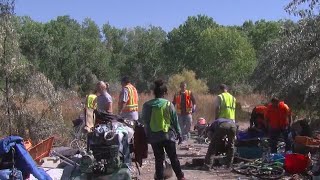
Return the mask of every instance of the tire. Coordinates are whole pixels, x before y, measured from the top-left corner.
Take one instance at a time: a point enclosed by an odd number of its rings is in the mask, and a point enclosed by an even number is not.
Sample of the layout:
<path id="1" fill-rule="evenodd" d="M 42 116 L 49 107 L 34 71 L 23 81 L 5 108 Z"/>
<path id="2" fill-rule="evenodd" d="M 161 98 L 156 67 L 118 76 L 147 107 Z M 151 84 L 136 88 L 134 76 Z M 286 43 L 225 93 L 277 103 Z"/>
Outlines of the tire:
<path id="1" fill-rule="evenodd" d="M 252 174 L 251 173 L 259 169 L 258 168 L 257 166 L 242 164 L 244 165 L 239 165 L 238 167 L 234 167 L 233 170 L 233 171 L 239 174 L 246 175 L 248 176 Z"/>
<path id="2" fill-rule="evenodd" d="M 74 149 L 85 150 L 87 147 L 87 142 L 84 140 L 75 139 L 72 141 L 71 142 L 69 146 Z"/>
<path id="3" fill-rule="evenodd" d="M 252 175 L 261 179 L 267 179 L 269 180 L 274 179 L 278 179 L 282 178 L 285 174 L 285 170 L 281 167 L 277 166 L 265 166 L 267 167 L 262 167 L 252 171 L 251 172 Z"/>

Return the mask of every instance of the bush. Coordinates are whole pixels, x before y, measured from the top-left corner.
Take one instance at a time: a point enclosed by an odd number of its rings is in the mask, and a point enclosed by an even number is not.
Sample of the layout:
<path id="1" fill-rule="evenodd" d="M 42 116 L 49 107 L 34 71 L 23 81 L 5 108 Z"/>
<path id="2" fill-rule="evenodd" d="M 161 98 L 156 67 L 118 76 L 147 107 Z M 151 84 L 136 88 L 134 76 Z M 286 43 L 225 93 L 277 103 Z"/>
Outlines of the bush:
<path id="1" fill-rule="evenodd" d="M 187 89 L 189 89 L 196 94 L 204 94 L 208 92 L 208 86 L 206 85 L 206 81 L 201 79 L 196 79 L 196 75 L 194 71 L 184 69 L 181 73 L 171 76 L 168 81 L 168 87 L 170 92 L 176 92 L 180 90 L 180 83 L 182 82 L 186 82 L 187 84 Z"/>

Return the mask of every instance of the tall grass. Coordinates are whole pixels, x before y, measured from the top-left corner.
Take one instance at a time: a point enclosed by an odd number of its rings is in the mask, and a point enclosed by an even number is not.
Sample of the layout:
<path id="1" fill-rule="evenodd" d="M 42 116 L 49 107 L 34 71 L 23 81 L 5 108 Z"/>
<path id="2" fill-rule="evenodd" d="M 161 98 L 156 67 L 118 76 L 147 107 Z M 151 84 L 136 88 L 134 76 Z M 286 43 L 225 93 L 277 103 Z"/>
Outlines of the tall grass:
<path id="1" fill-rule="evenodd" d="M 257 94 L 251 94 L 247 95 L 240 95 L 236 97 L 238 102 L 237 109 L 237 121 L 248 121 L 250 117 L 250 113 L 254 106 L 260 104 L 266 98 L 261 95 Z M 195 94 L 195 97 L 197 106 L 196 111 L 193 115 L 194 122 L 201 117 L 205 118 L 208 121 L 212 120 L 215 114 L 214 109 L 214 104 L 215 96 L 210 94 Z M 79 105 L 83 100 L 79 98 L 72 98 L 68 101 L 65 101 L 62 108 L 63 110 L 63 116 L 66 121 L 72 120 L 78 117 L 80 112 L 79 109 Z M 141 111 L 144 103 L 154 98 L 153 94 L 144 93 L 139 95 L 139 111 Z M 113 112 L 116 113 L 118 112 L 118 94 L 114 93 L 112 94 L 113 100 Z M 171 93 L 167 95 L 164 97 L 172 102 L 174 94 Z"/>

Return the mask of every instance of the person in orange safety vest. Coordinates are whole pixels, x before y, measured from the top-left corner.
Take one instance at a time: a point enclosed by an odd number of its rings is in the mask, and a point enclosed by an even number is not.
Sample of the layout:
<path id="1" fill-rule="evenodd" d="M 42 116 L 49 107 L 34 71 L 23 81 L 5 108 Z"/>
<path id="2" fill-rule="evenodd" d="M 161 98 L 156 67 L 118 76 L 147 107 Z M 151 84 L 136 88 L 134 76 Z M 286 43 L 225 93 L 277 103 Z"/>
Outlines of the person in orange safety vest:
<path id="1" fill-rule="evenodd" d="M 270 143 L 271 153 L 277 153 L 277 144 L 279 140 L 280 137 L 283 136 L 286 146 L 285 145 L 285 150 L 287 151 L 291 149 L 291 140 L 289 139 L 290 127 L 292 118 L 291 115 L 291 111 L 287 104 L 274 97 L 275 98 L 272 98 L 271 102 L 267 107 L 265 114 L 265 118 L 267 123 L 267 128 L 269 133 Z"/>
<path id="2" fill-rule="evenodd" d="M 264 132 L 266 132 L 267 128 L 267 125 L 265 119 L 265 114 L 267 107 L 266 105 L 259 105 L 255 107 L 254 108 L 252 111 L 250 121 L 250 128 L 255 128 Z"/>
<path id="3" fill-rule="evenodd" d="M 192 92 L 191 91 L 186 89 L 188 87 L 187 86 L 186 82 L 181 82 L 180 85 L 180 91 L 175 94 L 172 103 L 175 105 L 178 116 L 178 119 L 182 133 L 182 137 L 183 141 L 184 141 L 188 140 L 190 135 L 189 133 L 191 129 L 192 121 L 192 113 L 194 113 L 196 108 L 196 102 Z"/>
<path id="4" fill-rule="evenodd" d="M 118 111 L 120 115 L 121 116 L 131 121 L 136 122 L 138 119 L 138 93 L 135 87 L 132 85 L 128 76 L 126 76 L 121 79 L 121 81 L 122 89 L 119 96 Z"/>

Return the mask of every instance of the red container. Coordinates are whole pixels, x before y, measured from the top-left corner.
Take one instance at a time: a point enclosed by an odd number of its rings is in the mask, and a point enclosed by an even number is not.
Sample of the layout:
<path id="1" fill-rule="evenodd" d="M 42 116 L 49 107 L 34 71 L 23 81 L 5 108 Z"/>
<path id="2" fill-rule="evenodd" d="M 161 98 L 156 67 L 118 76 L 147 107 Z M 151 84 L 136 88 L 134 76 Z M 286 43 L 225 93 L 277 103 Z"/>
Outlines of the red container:
<path id="1" fill-rule="evenodd" d="M 310 160 L 307 156 L 300 154 L 292 153 L 294 154 L 286 154 L 285 157 L 284 167 L 287 173 L 293 174 L 297 174 L 302 173 L 306 171 L 309 165 L 310 161 Z"/>

